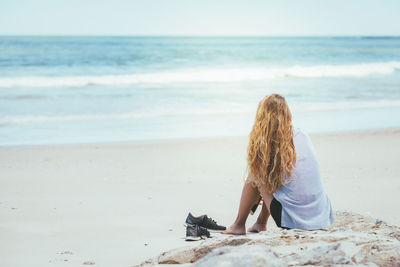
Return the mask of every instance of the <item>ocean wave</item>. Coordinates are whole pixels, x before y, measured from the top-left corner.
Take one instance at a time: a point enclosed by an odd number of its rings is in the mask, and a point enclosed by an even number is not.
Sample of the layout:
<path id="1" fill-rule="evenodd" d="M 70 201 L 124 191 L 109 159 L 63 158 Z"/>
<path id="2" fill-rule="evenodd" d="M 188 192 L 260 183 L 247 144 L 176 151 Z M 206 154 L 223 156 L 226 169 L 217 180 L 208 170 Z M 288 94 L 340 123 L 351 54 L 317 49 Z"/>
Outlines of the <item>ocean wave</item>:
<path id="1" fill-rule="evenodd" d="M 139 112 L 108 114 L 88 114 L 66 115 L 17 115 L 0 117 L 0 125 L 21 124 L 32 124 L 55 123 L 69 122 L 90 121 L 115 120 L 154 119 L 165 117 L 204 116 L 249 115 L 249 119 L 253 118 L 256 106 L 253 103 L 245 105 L 230 105 L 210 107 L 206 109 L 204 108 L 177 109 L 169 110 L 156 110 L 153 112 Z M 289 104 L 294 115 L 305 112 L 312 112 L 331 111 L 346 110 L 379 108 L 396 107 L 400 107 L 400 100 L 381 100 L 379 101 L 357 102 L 353 101 L 339 102 L 293 103 Z"/>
<path id="2" fill-rule="evenodd" d="M 227 68 L 189 69 L 178 70 L 150 73 L 141 73 L 125 75 L 82 76 L 65 76 L 47 77 L 49 76 L 3 77 L 0 78 L 0 88 L 9 87 L 80 87 L 93 85 L 114 86 L 123 86 L 137 84 L 158 84 L 179 83 L 202 82 L 234 82 L 259 81 L 291 77 L 308 78 L 333 77 L 363 77 L 371 75 L 389 75 L 400 69 L 400 62 L 395 61 L 391 62 L 355 64 L 333 65 L 323 65 L 305 66 L 297 65 L 285 67 L 269 67 Z"/>
<path id="3" fill-rule="evenodd" d="M 289 104 L 293 113 L 300 112 L 336 111 L 343 110 L 366 109 L 381 108 L 400 107 L 400 100 L 378 100 L 374 101 L 344 101 L 330 102 L 326 102 L 290 103 Z"/>
<path id="4" fill-rule="evenodd" d="M 217 109 L 204 110 L 204 109 L 195 110 L 195 109 L 190 110 L 172 111 L 161 111 L 138 113 L 133 112 L 131 113 L 105 114 L 91 114 L 69 115 L 22 115 L 8 116 L 0 117 L 0 125 L 16 124 L 37 123 L 71 122 L 84 121 L 114 120 L 120 120 L 143 119 L 149 118 L 170 117 L 174 116 L 197 115 L 221 115 L 225 114 L 246 113 L 250 111 L 248 110 L 244 111 L 243 109 L 236 111 L 224 109 L 217 108 Z"/>

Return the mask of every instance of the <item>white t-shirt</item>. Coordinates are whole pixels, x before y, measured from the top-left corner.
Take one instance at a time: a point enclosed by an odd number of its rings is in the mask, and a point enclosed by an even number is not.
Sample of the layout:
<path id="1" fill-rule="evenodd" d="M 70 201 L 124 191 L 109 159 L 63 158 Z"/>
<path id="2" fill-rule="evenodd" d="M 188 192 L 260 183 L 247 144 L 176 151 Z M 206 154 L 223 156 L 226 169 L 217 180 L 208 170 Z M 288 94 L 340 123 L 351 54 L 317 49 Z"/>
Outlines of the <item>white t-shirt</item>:
<path id="1" fill-rule="evenodd" d="M 282 209 L 281 226 L 284 227 L 311 230 L 322 229 L 332 224 L 335 218 L 333 212 L 330 201 L 324 189 L 320 173 L 320 167 L 315 154 L 314 149 L 309 137 L 299 129 L 294 129 L 293 138 L 297 158 L 291 181 L 284 185 L 274 193 L 274 197 L 281 203 Z"/>

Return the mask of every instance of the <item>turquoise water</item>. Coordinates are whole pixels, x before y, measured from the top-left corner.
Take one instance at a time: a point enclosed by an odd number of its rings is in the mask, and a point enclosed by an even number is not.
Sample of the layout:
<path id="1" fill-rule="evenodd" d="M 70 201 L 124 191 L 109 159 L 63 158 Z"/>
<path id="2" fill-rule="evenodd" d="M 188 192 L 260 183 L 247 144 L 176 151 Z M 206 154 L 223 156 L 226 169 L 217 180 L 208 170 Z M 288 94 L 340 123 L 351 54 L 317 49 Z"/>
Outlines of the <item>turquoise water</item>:
<path id="1" fill-rule="evenodd" d="M 10 37 L 2 36 L 0 40 L 0 145 L 51 144 L 131 141 L 137 140 L 248 135 L 258 102 L 265 94 L 278 93 L 286 97 L 292 110 L 295 125 L 309 132 L 327 132 L 400 127 L 400 37 L 310 37 L 262 38 L 226 37 L 222 38 L 200 37 L 193 38 L 173 37 Z"/>

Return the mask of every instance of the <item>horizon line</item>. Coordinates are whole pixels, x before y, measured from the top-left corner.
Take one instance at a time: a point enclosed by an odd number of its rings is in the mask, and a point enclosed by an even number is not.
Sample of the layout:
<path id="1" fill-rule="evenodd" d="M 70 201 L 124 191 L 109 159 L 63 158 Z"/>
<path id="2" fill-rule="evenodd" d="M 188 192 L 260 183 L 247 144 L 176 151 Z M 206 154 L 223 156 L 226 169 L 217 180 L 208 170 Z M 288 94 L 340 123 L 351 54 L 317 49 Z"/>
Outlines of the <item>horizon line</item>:
<path id="1" fill-rule="evenodd" d="M 231 37 L 235 38 L 240 37 L 275 37 L 279 38 L 286 37 L 368 37 L 391 38 L 396 37 L 400 37 L 400 35 L 379 35 L 381 34 L 373 35 L 355 35 L 357 34 L 351 35 L 317 35 L 163 35 L 165 34 L 157 35 L 146 35 L 124 34 L 65 34 L 4 34 L 0 33 L 0 37 L 154 37 L 176 37 L 180 38 L 185 37 L 192 38 L 201 37 L 206 38 L 227 37 L 227 38 Z"/>

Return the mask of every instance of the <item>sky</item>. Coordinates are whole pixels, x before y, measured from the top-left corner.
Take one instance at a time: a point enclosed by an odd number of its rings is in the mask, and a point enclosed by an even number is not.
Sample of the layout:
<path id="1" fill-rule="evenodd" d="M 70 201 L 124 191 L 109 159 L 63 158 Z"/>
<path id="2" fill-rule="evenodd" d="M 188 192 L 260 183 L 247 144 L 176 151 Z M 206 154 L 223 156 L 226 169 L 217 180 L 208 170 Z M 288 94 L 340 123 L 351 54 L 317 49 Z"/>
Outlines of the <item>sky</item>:
<path id="1" fill-rule="evenodd" d="M 400 35 L 400 0 L 236 0 L 54 0 L 0 0 L 0 35 L 139 35 L 218 36 L 281 36 L 378 35 Z"/>

